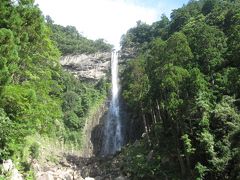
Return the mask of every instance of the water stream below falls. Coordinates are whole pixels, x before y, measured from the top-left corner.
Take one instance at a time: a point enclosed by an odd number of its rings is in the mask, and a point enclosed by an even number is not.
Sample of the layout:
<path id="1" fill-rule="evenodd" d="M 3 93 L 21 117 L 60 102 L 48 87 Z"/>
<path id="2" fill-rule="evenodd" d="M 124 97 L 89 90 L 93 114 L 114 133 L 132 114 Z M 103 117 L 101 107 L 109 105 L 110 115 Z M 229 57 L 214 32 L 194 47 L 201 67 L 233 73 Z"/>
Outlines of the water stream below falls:
<path id="1" fill-rule="evenodd" d="M 119 82 L 118 75 L 118 52 L 114 51 L 112 53 L 111 63 L 111 67 L 112 87 L 112 93 L 110 105 L 107 116 L 104 126 L 104 134 L 102 147 L 101 154 L 104 156 L 112 154 L 116 153 L 115 152 L 120 150 L 123 144 L 122 130 L 121 129 L 122 125 L 120 116 L 119 93 L 119 87 L 118 80 Z"/>

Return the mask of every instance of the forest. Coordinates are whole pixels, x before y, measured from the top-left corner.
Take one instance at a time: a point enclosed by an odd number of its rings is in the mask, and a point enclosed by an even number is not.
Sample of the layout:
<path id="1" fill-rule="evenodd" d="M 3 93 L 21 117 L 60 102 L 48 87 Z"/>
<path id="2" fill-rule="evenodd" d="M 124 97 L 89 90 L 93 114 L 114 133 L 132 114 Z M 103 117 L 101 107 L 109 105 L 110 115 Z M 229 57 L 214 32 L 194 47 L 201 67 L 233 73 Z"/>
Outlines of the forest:
<path id="1" fill-rule="evenodd" d="M 144 136 L 140 143 L 127 146 L 123 151 L 124 172 L 131 174 L 133 179 L 212 179 L 240 179 L 240 105 L 239 101 L 240 93 L 240 6 L 240 0 L 191 0 L 187 5 L 172 11 L 170 19 L 163 14 L 161 20 L 149 25 L 140 21 L 123 36 L 121 41 L 122 51 L 133 50 L 137 56 L 125 64 L 126 68 L 122 75 L 123 96 L 129 107 L 143 125 Z"/>
<path id="2" fill-rule="evenodd" d="M 122 62 L 123 70 L 121 74 L 122 97 L 131 115 L 137 119 L 144 132 L 141 139 L 132 144 L 127 144 L 116 156 L 121 159 L 121 171 L 131 179 L 183 179 L 210 180 L 227 179 L 231 180 L 240 179 L 240 47 L 240 0 L 190 0 L 189 3 L 178 9 L 173 10 L 170 16 L 162 15 L 161 19 L 151 25 L 138 21 L 136 26 L 130 29 L 122 36 L 120 54 L 126 51 L 135 53 L 135 58 Z M 31 174 L 29 159 L 37 159 L 39 155 L 39 138 L 49 138 L 68 145 L 72 144 L 80 150 L 82 145 L 82 129 L 92 110 L 105 101 L 109 91 L 109 84 L 103 79 L 95 84 L 80 81 L 68 72 L 64 71 L 59 62 L 61 55 L 102 52 L 109 52 L 114 47 L 102 39 L 90 40 L 80 34 L 74 26 L 63 26 L 54 23 L 50 16 L 44 17 L 38 6 L 34 4 L 34 0 L 1 0 L 0 7 L 0 164 L 5 159 L 11 158 L 14 162 L 18 162 L 17 167 L 21 172 L 26 172 L 25 179 L 35 179 Z"/>
<path id="3" fill-rule="evenodd" d="M 62 141 L 66 144 L 73 144 L 79 148 L 82 144 L 82 129 L 93 107 L 94 108 L 105 99 L 107 92 L 106 82 L 102 80 L 95 84 L 80 81 L 67 72 L 63 70 L 59 62 L 60 56 L 71 53 L 78 53 L 80 48 L 81 52 L 87 53 L 107 51 L 111 49 L 111 45 L 107 44 L 102 40 L 92 41 L 80 35 L 77 31 L 75 27 L 65 27 L 58 25 L 49 22 L 49 17 L 45 19 L 37 5 L 35 5 L 33 0 L 21 0 L 17 1 L 1 0 L 0 7 L 0 162 L 5 159 L 11 158 L 14 162 L 18 162 L 18 169 L 22 171 L 29 171 L 29 158 L 37 158 L 39 155 L 39 136 L 45 138 L 50 138 L 57 142 Z M 69 42 L 73 35 L 79 37 L 73 42 Z M 76 48 L 77 44 L 79 48 Z"/>
<path id="4" fill-rule="evenodd" d="M 75 26 L 67 26 L 65 27 L 60 25 L 54 24 L 54 22 L 50 16 L 46 16 L 46 21 L 48 26 L 49 26 L 52 31 L 52 35 L 50 37 L 56 44 L 57 48 L 61 51 L 62 55 L 75 54 L 83 54 L 83 53 L 87 54 L 99 52 L 110 52 L 112 49 L 113 47 L 114 46 L 108 43 L 103 39 L 92 40 L 88 39 L 79 33 Z"/>

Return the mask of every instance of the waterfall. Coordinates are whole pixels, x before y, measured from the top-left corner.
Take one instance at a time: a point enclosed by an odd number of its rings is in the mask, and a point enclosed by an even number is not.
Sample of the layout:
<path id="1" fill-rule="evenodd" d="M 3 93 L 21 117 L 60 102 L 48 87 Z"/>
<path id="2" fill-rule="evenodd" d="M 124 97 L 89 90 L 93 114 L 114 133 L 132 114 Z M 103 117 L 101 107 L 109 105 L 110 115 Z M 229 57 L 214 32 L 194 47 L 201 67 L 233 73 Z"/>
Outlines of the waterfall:
<path id="1" fill-rule="evenodd" d="M 102 155 L 106 156 L 104 155 L 114 154 L 115 152 L 120 150 L 123 143 L 123 141 L 121 129 L 121 120 L 119 112 L 119 94 L 118 73 L 118 53 L 115 51 L 112 52 L 111 64 L 111 68 L 112 86 L 112 93 L 110 105 L 104 127 L 104 134 L 102 148 Z"/>

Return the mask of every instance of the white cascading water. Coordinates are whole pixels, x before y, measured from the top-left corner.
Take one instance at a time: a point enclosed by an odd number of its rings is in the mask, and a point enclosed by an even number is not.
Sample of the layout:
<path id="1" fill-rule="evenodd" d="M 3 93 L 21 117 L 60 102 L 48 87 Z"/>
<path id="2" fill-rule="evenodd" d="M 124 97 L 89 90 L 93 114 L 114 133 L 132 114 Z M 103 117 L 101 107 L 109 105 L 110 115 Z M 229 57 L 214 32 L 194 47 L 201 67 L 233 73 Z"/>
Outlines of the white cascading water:
<path id="1" fill-rule="evenodd" d="M 112 52 L 111 65 L 112 85 L 112 95 L 109 109 L 105 123 L 104 130 L 104 134 L 102 151 L 102 155 L 107 156 L 105 155 L 114 154 L 115 152 L 120 150 L 123 143 L 123 140 L 121 130 L 121 121 L 119 111 L 119 95 L 118 74 L 118 53 L 115 51 Z"/>

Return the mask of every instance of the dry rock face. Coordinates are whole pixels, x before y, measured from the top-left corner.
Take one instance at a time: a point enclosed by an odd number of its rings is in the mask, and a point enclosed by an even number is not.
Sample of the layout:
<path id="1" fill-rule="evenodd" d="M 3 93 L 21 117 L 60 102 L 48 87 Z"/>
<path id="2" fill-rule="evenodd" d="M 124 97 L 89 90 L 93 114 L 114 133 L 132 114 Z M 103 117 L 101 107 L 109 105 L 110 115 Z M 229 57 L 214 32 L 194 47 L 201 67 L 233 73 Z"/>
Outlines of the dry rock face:
<path id="1" fill-rule="evenodd" d="M 83 80 L 91 80 L 96 81 L 106 76 L 107 72 L 110 70 L 111 52 L 105 52 L 105 53 L 85 54 L 73 55 L 69 55 L 61 57 L 60 62 L 63 67 L 72 73 L 76 77 L 78 77 Z"/>
<path id="2" fill-rule="evenodd" d="M 85 137 L 84 139 L 84 143 L 81 151 L 82 151 L 82 157 L 89 158 L 93 156 L 99 155 L 101 149 L 103 133 L 104 120 L 107 113 L 108 107 L 107 109 L 108 105 L 106 101 L 105 103 L 102 104 L 92 117 L 86 122 L 83 130 Z"/>
<path id="3" fill-rule="evenodd" d="M 81 177 L 85 179 L 86 180 L 92 180 L 90 179 L 99 180 L 127 180 L 129 179 L 126 175 L 125 176 L 121 170 L 122 168 L 122 163 L 120 159 L 121 157 L 118 155 L 103 157 L 93 157 L 87 158 L 79 157 L 72 155 L 70 155 L 66 157 L 68 163 L 73 165 L 79 170 Z"/>
<path id="4" fill-rule="evenodd" d="M 21 175 L 17 169 L 16 169 L 14 164 L 13 163 L 11 159 L 7 159 L 9 160 L 3 160 L 3 164 L 2 165 L 3 169 L 2 170 L 4 174 L 7 173 L 11 174 L 10 175 L 10 177 L 8 177 L 12 180 L 23 180 L 22 173 Z"/>
<path id="5" fill-rule="evenodd" d="M 123 49 L 119 52 L 120 56 L 120 63 L 125 61 L 129 61 L 128 60 L 136 58 L 137 54 L 137 49 L 133 48 L 125 48 Z"/>

